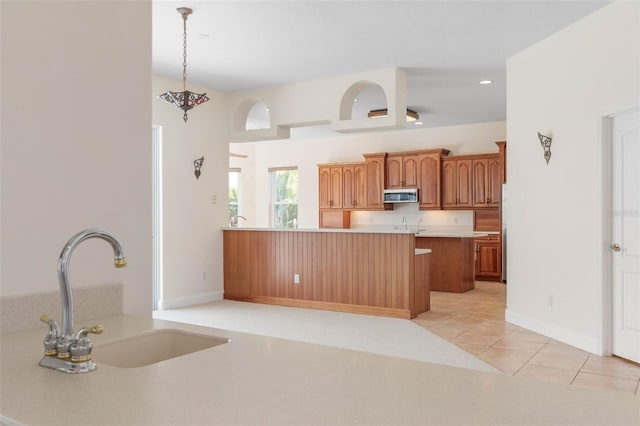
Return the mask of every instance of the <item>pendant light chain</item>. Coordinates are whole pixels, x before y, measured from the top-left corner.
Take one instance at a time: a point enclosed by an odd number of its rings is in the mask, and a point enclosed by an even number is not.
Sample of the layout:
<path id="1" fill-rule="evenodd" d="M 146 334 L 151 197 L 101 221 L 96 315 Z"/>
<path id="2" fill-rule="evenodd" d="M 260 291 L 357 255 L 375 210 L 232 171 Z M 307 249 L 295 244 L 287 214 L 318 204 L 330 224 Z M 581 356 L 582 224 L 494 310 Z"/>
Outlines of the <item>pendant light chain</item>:
<path id="1" fill-rule="evenodd" d="M 187 69 L 187 18 L 188 14 L 183 14 L 183 90 L 186 91 Z"/>

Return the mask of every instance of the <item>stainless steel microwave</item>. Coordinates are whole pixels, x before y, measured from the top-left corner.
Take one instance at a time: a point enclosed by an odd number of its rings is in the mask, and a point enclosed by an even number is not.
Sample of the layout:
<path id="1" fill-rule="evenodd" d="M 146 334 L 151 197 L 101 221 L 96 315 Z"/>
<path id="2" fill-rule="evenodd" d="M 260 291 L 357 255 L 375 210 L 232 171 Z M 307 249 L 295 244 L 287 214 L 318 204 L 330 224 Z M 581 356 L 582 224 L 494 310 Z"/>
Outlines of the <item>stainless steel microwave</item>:
<path id="1" fill-rule="evenodd" d="M 390 189 L 384 190 L 383 197 L 384 203 L 403 203 L 418 202 L 418 189 L 414 188 L 410 188 L 408 189 Z"/>

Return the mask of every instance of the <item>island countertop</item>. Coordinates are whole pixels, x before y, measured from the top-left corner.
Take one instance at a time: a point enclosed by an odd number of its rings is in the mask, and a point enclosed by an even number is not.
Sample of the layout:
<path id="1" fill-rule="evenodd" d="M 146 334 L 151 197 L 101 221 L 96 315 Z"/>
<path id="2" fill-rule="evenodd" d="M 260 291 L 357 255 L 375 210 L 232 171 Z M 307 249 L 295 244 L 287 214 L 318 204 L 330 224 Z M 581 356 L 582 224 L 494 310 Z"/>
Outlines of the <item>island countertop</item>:
<path id="1" fill-rule="evenodd" d="M 511 424 L 545 425 L 554 424 L 600 424 L 637 425 L 640 420 L 637 397 L 613 391 L 577 388 L 440 365 L 330 347 L 139 317 L 120 316 L 103 319 L 104 335 L 94 337 L 94 358 L 99 368 L 91 373 L 79 375 L 61 373 L 38 366 L 45 329 L 1 335 L 1 420 L 3 424 L 66 425 L 113 425 L 240 424 L 281 425 L 285 424 L 380 425 L 398 424 L 411 425 L 438 424 L 482 425 Z M 231 338 L 230 343 L 140 368 L 116 368 L 100 364 L 99 353 L 100 344 L 140 334 L 150 330 L 168 328 Z"/>

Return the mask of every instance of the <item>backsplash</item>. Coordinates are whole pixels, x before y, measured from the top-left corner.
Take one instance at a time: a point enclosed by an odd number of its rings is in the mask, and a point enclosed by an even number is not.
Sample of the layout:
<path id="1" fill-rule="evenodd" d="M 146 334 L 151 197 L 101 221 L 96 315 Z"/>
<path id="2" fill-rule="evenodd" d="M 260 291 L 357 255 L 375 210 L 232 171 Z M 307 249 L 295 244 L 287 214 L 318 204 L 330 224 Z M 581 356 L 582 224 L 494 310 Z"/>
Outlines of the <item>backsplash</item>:
<path id="1" fill-rule="evenodd" d="M 393 211 L 353 211 L 351 214 L 351 228 L 361 228 L 376 227 L 391 228 L 404 226 L 403 217 L 407 219 L 408 228 L 415 228 L 421 219 L 420 227 L 441 227 L 454 228 L 464 230 L 473 230 L 473 210 L 465 210 L 429 210 L 419 211 L 417 203 L 407 203 L 403 204 L 395 204 Z"/>
<path id="2" fill-rule="evenodd" d="M 51 292 L 0 297 L 0 332 L 3 334 L 41 327 L 46 331 L 46 325 L 40 322 L 39 318 L 43 314 L 47 314 L 60 323 L 62 309 L 60 291 Z M 104 317 L 122 315 L 123 311 L 123 285 L 119 283 L 77 288 L 73 289 L 74 307 L 74 322 L 77 328 L 91 324 L 80 324 L 83 322 Z"/>

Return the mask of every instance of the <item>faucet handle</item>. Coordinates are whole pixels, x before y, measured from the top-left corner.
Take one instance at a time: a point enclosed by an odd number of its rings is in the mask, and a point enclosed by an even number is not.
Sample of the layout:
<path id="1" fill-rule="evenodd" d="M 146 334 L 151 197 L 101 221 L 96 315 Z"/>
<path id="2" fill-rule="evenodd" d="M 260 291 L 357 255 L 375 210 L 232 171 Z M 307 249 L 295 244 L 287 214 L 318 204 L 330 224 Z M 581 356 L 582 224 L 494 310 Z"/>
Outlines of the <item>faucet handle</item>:
<path id="1" fill-rule="evenodd" d="M 49 324 L 52 319 L 48 314 L 42 314 L 40 317 L 40 321 L 46 324 Z"/>
<path id="2" fill-rule="evenodd" d="M 102 325 L 96 325 L 91 327 L 83 327 L 76 333 L 75 340 L 70 346 L 71 362 L 79 363 L 80 362 L 87 362 L 92 359 L 91 354 L 93 347 L 93 345 L 87 336 L 88 333 L 97 334 L 101 334 L 104 329 Z"/>
<path id="3" fill-rule="evenodd" d="M 94 325 L 96 326 L 88 327 L 84 327 L 79 330 L 76 335 L 76 339 L 78 340 L 84 338 L 86 338 L 87 334 L 91 333 L 92 334 L 100 334 L 104 331 L 104 327 L 101 325 Z"/>
<path id="4" fill-rule="evenodd" d="M 57 323 L 47 314 L 43 314 L 40 318 L 41 321 L 45 323 L 49 326 L 48 332 L 43 342 L 44 346 L 44 354 L 47 356 L 56 356 L 58 353 L 57 346 L 58 340 L 60 336 L 60 331 Z"/>

